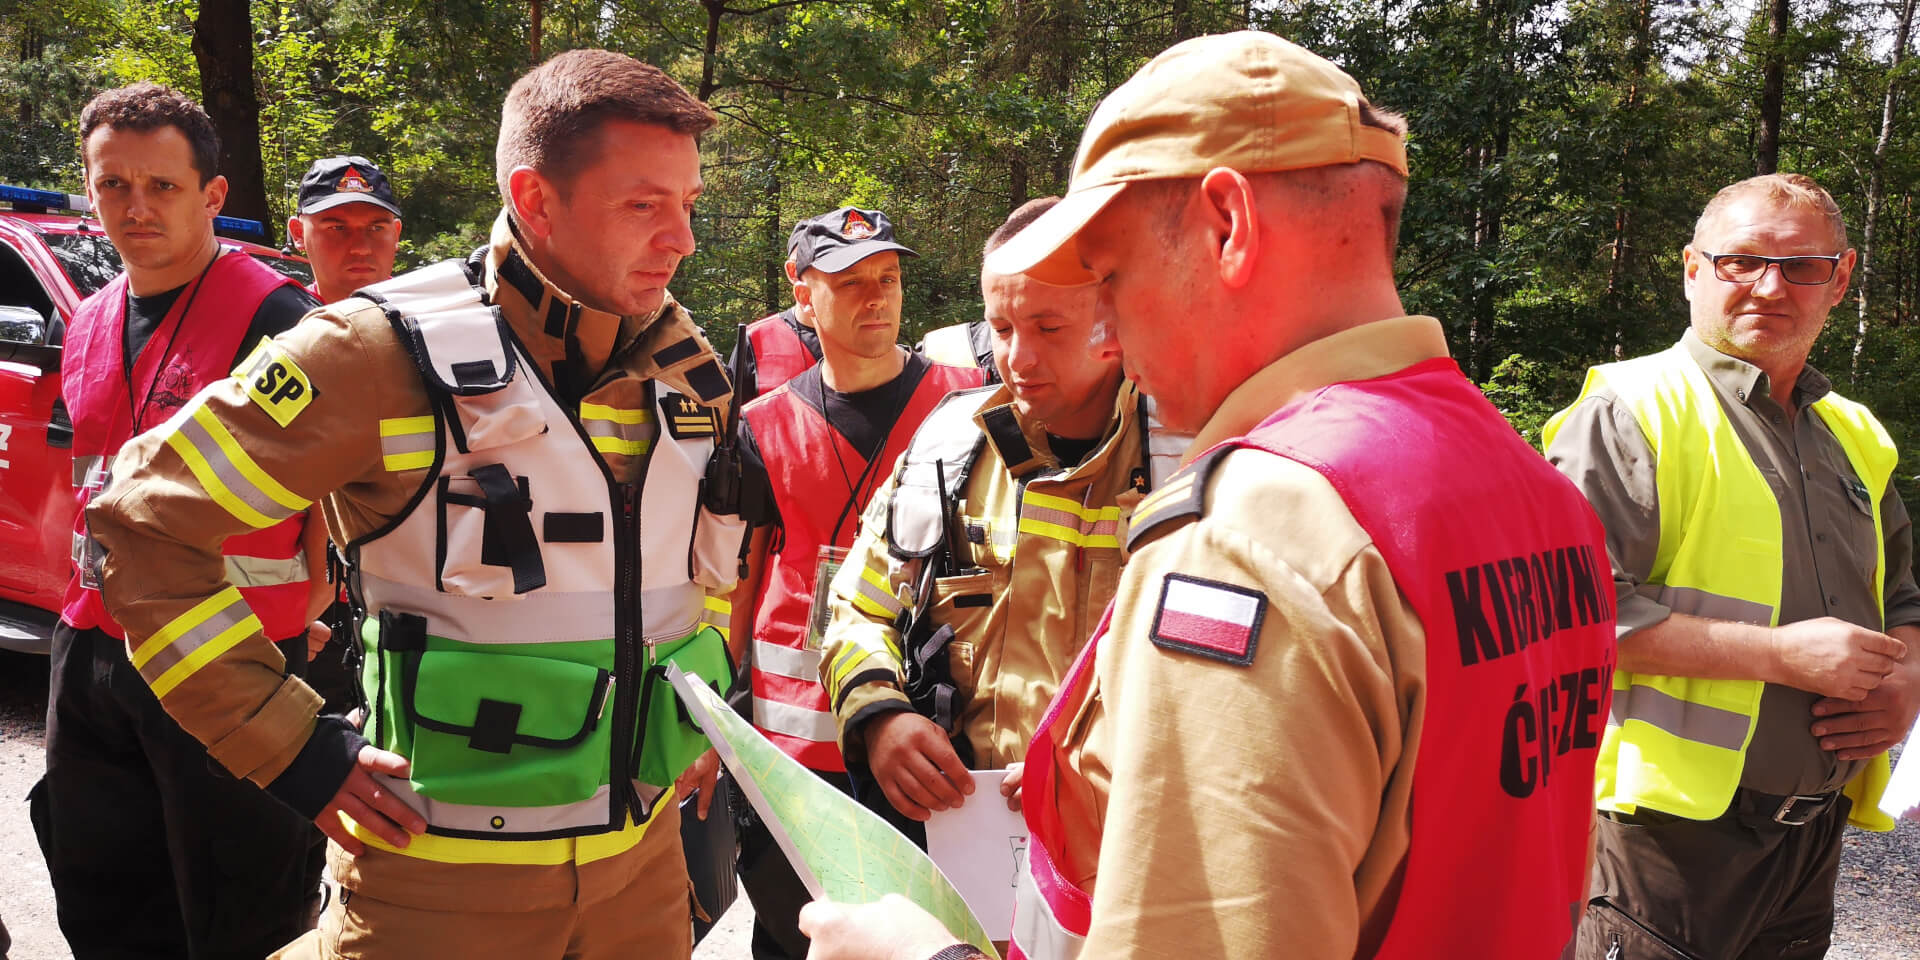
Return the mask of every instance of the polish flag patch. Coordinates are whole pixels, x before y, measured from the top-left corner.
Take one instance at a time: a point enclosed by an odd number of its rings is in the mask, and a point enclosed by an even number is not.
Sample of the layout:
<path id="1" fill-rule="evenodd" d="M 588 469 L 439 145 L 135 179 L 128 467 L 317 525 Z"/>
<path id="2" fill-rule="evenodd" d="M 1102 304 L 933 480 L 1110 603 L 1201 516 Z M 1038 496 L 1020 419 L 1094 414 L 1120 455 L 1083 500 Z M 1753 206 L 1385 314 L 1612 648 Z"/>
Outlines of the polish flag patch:
<path id="1" fill-rule="evenodd" d="M 1245 587 L 1170 573 L 1164 579 L 1160 603 L 1149 635 L 1156 645 L 1241 666 L 1250 666 L 1268 601 L 1265 593 Z"/>

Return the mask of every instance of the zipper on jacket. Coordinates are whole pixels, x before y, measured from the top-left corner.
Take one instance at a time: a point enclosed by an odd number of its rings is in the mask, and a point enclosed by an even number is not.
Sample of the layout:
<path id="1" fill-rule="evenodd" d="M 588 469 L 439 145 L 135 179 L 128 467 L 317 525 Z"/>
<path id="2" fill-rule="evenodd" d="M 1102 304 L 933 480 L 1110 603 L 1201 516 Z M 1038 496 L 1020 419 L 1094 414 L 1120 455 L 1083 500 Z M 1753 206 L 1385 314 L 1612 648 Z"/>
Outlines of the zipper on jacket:
<path id="1" fill-rule="evenodd" d="M 613 499 L 619 506 L 615 544 L 617 577 L 615 604 L 615 726 L 612 743 L 610 796 L 612 800 L 614 829 L 625 828 L 625 816 L 630 813 L 637 823 L 646 813 L 633 783 L 638 719 L 636 715 L 639 701 L 640 647 L 634 621 L 638 606 L 635 585 L 636 554 L 639 548 L 637 483 L 614 483 Z"/>

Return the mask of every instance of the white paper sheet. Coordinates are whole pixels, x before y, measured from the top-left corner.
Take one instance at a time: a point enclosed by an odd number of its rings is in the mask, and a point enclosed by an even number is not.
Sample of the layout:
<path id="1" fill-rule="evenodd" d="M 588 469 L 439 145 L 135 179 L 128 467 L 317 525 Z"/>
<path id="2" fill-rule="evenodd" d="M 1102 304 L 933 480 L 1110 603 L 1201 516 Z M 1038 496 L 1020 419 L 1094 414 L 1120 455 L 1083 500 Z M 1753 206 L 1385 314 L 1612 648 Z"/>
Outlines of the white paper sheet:
<path id="1" fill-rule="evenodd" d="M 1010 937 L 1015 885 L 1025 864 L 1028 830 L 1021 814 L 1010 810 L 999 791 L 1006 770 L 973 771 L 975 790 L 960 808 L 934 812 L 926 824 L 929 855 L 964 898 L 993 941 L 1007 941 Z"/>
<path id="2" fill-rule="evenodd" d="M 1913 812 L 1920 804 L 1920 725 L 1916 725 L 1900 752 L 1900 756 L 1879 805 L 1881 811 L 1896 819 Z"/>

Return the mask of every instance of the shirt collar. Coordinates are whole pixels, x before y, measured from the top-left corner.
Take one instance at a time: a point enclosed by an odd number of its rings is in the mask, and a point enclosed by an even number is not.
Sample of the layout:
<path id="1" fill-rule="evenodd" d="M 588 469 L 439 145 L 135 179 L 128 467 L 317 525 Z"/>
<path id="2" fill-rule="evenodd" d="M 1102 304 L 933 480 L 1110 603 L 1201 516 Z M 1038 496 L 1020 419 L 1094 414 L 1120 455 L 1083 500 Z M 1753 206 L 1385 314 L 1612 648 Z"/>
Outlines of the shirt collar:
<path id="1" fill-rule="evenodd" d="M 1751 405 L 1759 397 L 1770 397 L 1771 386 L 1767 374 L 1754 364 L 1722 352 L 1706 344 L 1690 326 L 1683 334 L 1680 342 L 1683 348 L 1721 392 L 1733 395 L 1742 405 Z M 1832 389 L 1831 381 L 1822 373 L 1809 364 L 1803 366 L 1794 388 L 1793 397 L 1796 407 L 1804 407 L 1826 396 Z"/>
<path id="2" fill-rule="evenodd" d="M 1244 435 L 1270 415 L 1308 393 L 1336 383 L 1375 379 L 1427 360 L 1449 356 L 1443 329 L 1436 319 L 1424 316 L 1407 316 L 1363 324 L 1308 343 L 1261 369 L 1233 390 L 1191 443 L 1186 460 L 1226 439 Z"/>

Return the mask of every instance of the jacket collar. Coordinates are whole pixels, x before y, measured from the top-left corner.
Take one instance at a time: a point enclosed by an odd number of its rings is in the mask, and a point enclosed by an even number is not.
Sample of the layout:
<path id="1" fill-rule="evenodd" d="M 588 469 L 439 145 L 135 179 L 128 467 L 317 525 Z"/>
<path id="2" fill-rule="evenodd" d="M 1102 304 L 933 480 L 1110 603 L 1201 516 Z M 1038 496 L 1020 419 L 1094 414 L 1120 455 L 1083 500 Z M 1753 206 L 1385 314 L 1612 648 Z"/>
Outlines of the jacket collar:
<path id="1" fill-rule="evenodd" d="M 560 395 L 576 399 L 610 380 L 625 376 L 660 380 L 710 406 L 724 405 L 731 391 L 722 364 L 691 316 L 668 294 L 660 310 L 649 316 L 622 316 L 590 308 L 559 287 L 533 264 L 522 246 L 508 211 L 503 210 L 495 221 L 485 256 L 483 286 L 542 372 Z"/>

